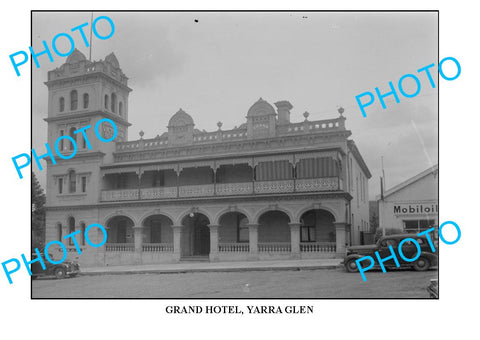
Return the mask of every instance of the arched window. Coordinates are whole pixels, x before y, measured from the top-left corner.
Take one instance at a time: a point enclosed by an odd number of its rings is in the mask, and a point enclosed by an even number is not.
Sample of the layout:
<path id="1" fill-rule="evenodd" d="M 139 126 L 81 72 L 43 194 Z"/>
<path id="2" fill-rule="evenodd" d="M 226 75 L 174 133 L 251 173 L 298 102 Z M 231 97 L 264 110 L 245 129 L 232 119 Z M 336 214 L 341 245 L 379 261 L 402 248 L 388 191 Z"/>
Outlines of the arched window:
<path id="1" fill-rule="evenodd" d="M 62 241 L 62 226 L 59 222 L 57 225 L 57 239 L 58 241 Z"/>
<path id="2" fill-rule="evenodd" d="M 74 170 L 70 170 L 69 173 L 68 177 L 69 183 L 69 193 L 75 193 L 76 191 L 76 174 Z"/>
<path id="3" fill-rule="evenodd" d="M 65 108 L 65 101 L 64 97 L 60 97 L 59 102 L 59 112 L 63 112 Z"/>
<path id="4" fill-rule="evenodd" d="M 75 142 L 75 143 L 77 142 L 76 137 L 77 136 L 74 132 L 77 130 L 73 127 L 72 128 L 71 127 L 69 131 L 69 135 Z M 74 146 L 72 142 L 70 142 L 70 150 L 74 150 Z"/>
<path id="5" fill-rule="evenodd" d="M 89 102 L 89 94 L 87 93 L 86 92 L 83 96 L 83 107 L 84 109 L 88 108 Z"/>
<path id="6" fill-rule="evenodd" d="M 107 93 L 104 98 L 104 103 L 105 109 L 109 110 L 108 109 L 108 98 L 109 100 Z"/>
<path id="7" fill-rule="evenodd" d="M 77 110 L 78 104 L 78 94 L 76 90 L 72 90 L 70 93 L 70 103 L 71 105 L 70 110 Z"/>
<path id="8" fill-rule="evenodd" d="M 69 217 L 68 222 L 68 234 L 75 232 L 75 221 L 74 217 Z M 72 245 L 73 245 L 73 239 L 71 236 L 69 239 L 69 244 Z"/>
<path id="9" fill-rule="evenodd" d="M 123 104 L 120 100 L 119 105 L 119 115 L 122 116 L 123 114 Z"/>
<path id="10" fill-rule="evenodd" d="M 112 93 L 111 98 L 111 111 L 115 113 L 116 111 L 116 99 L 117 101 L 116 94 L 114 93 Z"/>

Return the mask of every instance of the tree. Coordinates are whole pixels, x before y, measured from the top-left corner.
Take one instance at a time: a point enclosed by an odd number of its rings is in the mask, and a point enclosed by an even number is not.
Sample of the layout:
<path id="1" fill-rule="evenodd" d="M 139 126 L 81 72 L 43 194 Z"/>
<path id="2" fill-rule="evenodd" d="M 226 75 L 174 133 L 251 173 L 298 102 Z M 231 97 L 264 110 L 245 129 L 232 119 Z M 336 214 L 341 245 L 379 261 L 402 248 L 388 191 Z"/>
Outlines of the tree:
<path id="1" fill-rule="evenodd" d="M 32 172 L 31 190 L 32 200 L 31 228 L 32 240 L 32 249 L 36 248 L 43 249 L 45 242 L 45 209 L 46 197 L 44 192 L 34 172 Z"/>

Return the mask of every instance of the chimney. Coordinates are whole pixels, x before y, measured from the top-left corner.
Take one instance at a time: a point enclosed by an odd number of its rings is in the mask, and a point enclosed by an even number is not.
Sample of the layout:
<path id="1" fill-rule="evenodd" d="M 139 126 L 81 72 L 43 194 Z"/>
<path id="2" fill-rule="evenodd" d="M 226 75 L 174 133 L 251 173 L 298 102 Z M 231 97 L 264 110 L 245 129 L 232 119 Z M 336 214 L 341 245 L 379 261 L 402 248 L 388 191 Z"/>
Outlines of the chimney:
<path id="1" fill-rule="evenodd" d="M 284 101 L 279 101 L 275 103 L 274 103 L 277 108 L 278 120 L 278 124 L 289 124 L 290 122 L 290 111 L 293 107 L 291 103 L 289 101 L 283 100 Z"/>

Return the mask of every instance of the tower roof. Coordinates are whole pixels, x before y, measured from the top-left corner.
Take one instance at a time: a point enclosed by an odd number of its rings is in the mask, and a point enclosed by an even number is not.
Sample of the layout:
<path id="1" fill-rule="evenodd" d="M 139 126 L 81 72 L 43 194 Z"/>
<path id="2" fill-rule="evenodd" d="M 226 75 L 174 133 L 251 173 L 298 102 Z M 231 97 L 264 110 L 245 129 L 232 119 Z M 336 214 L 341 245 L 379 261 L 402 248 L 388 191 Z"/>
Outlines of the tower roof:
<path id="1" fill-rule="evenodd" d="M 194 122 L 192 117 L 187 113 L 181 109 L 179 109 L 171 118 L 168 123 L 168 127 L 177 127 L 181 126 L 194 125 Z"/>
<path id="2" fill-rule="evenodd" d="M 75 48 L 73 52 L 69 55 L 66 61 L 67 64 L 72 64 L 81 61 L 86 60 L 86 58 L 84 54 L 79 50 Z"/>
<path id="3" fill-rule="evenodd" d="M 275 110 L 271 104 L 261 98 L 259 100 L 252 105 L 248 111 L 247 116 L 248 117 L 253 116 L 274 115 L 276 114 Z"/>
<path id="4" fill-rule="evenodd" d="M 114 67 L 119 68 L 119 63 L 117 58 L 113 52 L 106 56 L 105 61 L 111 63 Z"/>

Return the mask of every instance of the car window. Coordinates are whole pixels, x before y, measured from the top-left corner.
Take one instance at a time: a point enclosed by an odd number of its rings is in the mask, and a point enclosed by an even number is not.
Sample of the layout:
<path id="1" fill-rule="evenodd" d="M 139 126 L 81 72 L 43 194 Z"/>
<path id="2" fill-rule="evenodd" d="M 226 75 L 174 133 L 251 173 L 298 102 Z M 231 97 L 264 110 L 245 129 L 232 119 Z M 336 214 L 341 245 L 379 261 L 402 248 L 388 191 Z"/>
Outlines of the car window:
<path id="1" fill-rule="evenodd" d="M 387 248 L 389 246 L 396 247 L 397 243 L 396 240 L 390 239 L 386 239 L 381 242 L 381 246 Z"/>

